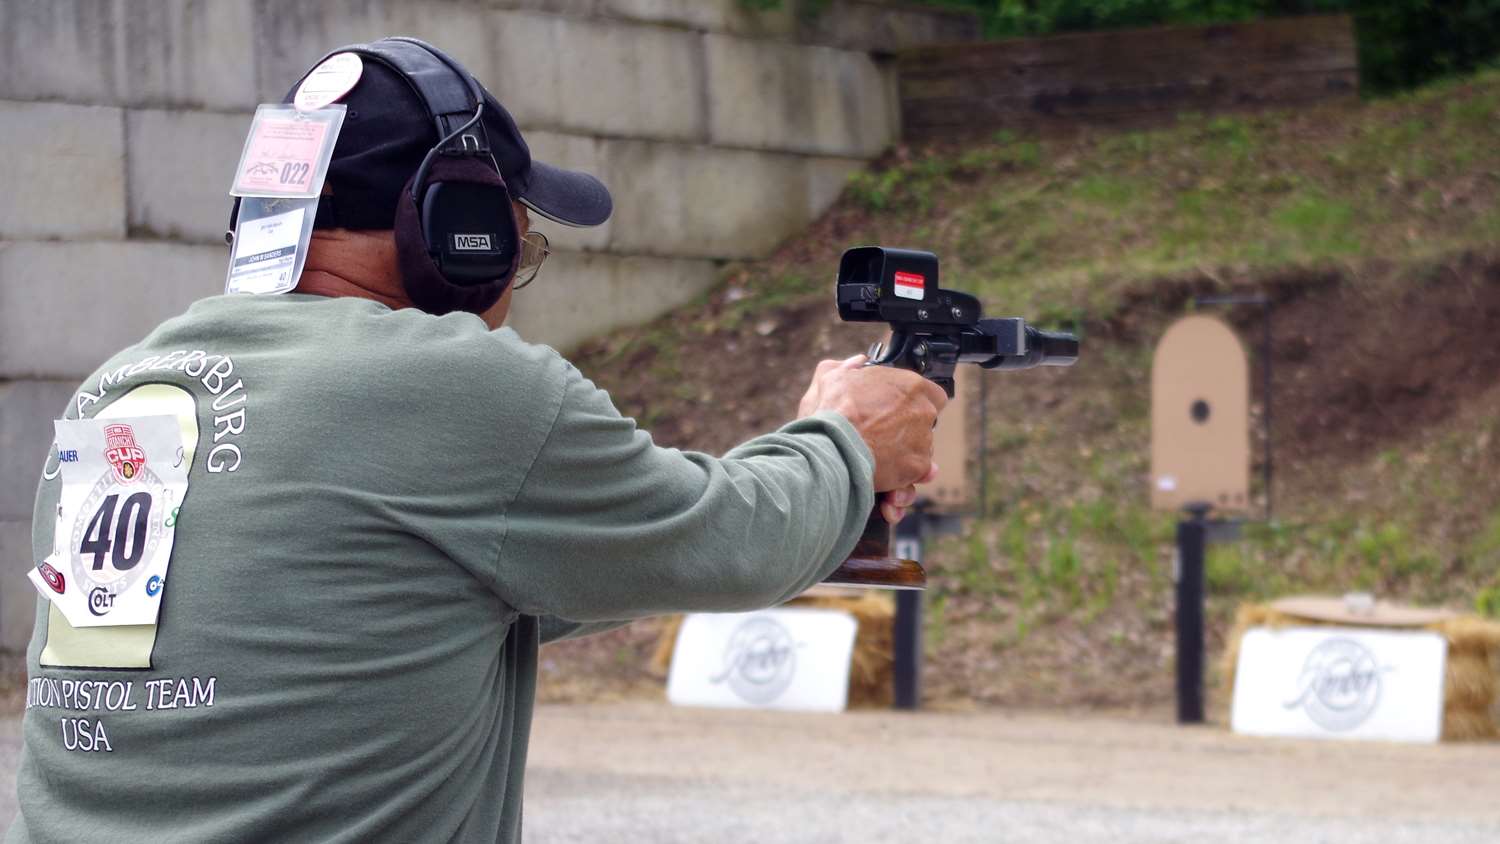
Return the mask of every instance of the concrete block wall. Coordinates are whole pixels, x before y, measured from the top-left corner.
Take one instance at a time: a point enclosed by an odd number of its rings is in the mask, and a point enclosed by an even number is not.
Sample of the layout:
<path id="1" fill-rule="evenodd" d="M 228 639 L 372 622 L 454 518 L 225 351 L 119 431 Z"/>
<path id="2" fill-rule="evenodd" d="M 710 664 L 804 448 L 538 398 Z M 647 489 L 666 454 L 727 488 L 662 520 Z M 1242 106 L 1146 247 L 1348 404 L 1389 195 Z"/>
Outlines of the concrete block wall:
<path id="1" fill-rule="evenodd" d="M 540 281 L 516 297 L 513 323 L 526 337 L 565 348 L 608 328 L 643 322 L 697 295 L 714 282 L 724 261 L 760 257 L 822 212 L 839 194 L 849 174 L 897 141 L 900 118 L 890 51 L 978 37 L 973 17 L 881 0 L 832 0 L 816 15 L 800 0 L 758 13 L 736 0 L 130 0 L 0 0 L 0 371 L 0 648 L 22 649 L 31 626 L 32 593 L 20 573 L 31 565 L 29 536 L 33 489 L 55 419 L 80 377 L 163 319 L 222 289 L 228 184 L 255 104 L 278 100 L 304 70 L 331 48 L 390 34 L 412 34 L 437 44 L 463 61 L 513 111 L 538 159 L 594 172 L 610 185 L 618 206 L 613 221 L 596 229 L 574 230 L 541 222 L 556 247 Z"/>

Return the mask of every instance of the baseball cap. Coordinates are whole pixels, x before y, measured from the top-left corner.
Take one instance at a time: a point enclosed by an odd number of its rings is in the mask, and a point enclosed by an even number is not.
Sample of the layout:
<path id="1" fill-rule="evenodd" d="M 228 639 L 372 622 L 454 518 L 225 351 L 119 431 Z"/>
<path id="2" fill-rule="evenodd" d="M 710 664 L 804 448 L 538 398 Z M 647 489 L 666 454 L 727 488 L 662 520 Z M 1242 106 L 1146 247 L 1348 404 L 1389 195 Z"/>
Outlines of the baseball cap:
<path id="1" fill-rule="evenodd" d="M 364 68 L 353 88 L 337 101 L 348 107 L 327 174 L 329 193 L 320 201 L 316 222 L 318 228 L 392 229 L 399 194 L 439 138 L 434 121 L 412 83 L 401 73 L 362 50 L 366 45 L 352 45 L 332 52 L 358 51 Z M 612 211 L 612 201 L 606 186 L 591 174 L 564 169 L 534 160 L 512 116 L 487 89 L 482 89 L 485 103 L 481 120 L 495 161 L 512 197 L 546 218 L 570 226 L 595 226 L 607 221 Z M 282 99 L 291 103 L 301 80 Z"/>

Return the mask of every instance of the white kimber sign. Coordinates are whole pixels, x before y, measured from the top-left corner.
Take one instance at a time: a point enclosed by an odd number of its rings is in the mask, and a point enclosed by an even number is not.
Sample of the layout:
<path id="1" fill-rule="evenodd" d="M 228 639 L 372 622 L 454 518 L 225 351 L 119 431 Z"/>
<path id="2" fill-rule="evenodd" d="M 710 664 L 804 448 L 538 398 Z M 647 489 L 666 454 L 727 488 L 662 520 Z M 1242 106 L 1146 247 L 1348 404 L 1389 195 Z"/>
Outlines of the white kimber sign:
<path id="1" fill-rule="evenodd" d="M 849 671 L 857 625 L 856 620 L 846 612 L 817 609 L 780 609 L 744 614 L 697 614 L 687 616 L 678 634 L 668 684 L 668 699 L 677 705 L 783 709 L 808 711 L 839 712 L 846 707 Z"/>
<path id="2" fill-rule="evenodd" d="M 1240 649 L 1233 698 L 1232 727 L 1235 732 L 1258 735 L 1433 742 L 1440 738 L 1447 643 L 1440 635 L 1419 631 L 1385 631 L 1332 627 L 1306 627 L 1281 629 L 1255 628 L 1246 633 Z"/>

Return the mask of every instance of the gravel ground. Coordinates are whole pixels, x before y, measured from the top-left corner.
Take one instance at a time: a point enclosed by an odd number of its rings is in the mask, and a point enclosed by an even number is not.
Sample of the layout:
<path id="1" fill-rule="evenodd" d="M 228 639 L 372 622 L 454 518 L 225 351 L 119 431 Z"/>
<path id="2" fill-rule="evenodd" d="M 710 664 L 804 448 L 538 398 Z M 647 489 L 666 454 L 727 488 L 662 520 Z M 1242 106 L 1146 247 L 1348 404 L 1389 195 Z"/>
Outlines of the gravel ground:
<path id="1" fill-rule="evenodd" d="M 1237 841 L 1346 844 L 1404 844 L 1420 842 L 1451 844 L 1494 844 L 1500 832 L 1492 823 L 1390 821 L 1379 818 L 1336 818 L 1236 811 L 1197 811 L 1157 807 L 1105 808 L 1085 803 L 1005 801 L 987 797 L 956 797 L 836 788 L 819 794 L 738 783 L 688 783 L 668 778 L 637 778 L 539 770 L 530 777 L 525 836 L 526 844 L 582 844 L 586 842 L 872 842 L 1067 842 L 1078 844 Z"/>
<path id="2" fill-rule="evenodd" d="M 682 709 L 650 704 L 539 707 L 534 727 L 526 809 L 526 843 L 605 842 L 1104 842 L 1119 843 L 1221 841 L 1490 844 L 1500 839 L 1500 744 L 1418 746 L 1249 739 L 1215 728 L 1190 728 L 1094 715 L 858 712 L 837 716 Z M 14 814 L 14 772 L 19 753 L 18 719 L 0 719 L 0 830 Z"/>
<path id="3" fill-rule="evenodd" d="M 528 843 L 605 842 L 1154 842 L 1191 841 L 1495 843 L 1500 836 L 1500 745 L 1405 746 L 1385 744 L 1280 741 L 1238 737 L 1217 728 L 1189 728 L 1093 716 L 1070 717 L 1044 714 L 860 712 L 836 717 L 677 709 L 652 705 L 543 707 L 535 723 L 526 807 L 526 839 Z"/>

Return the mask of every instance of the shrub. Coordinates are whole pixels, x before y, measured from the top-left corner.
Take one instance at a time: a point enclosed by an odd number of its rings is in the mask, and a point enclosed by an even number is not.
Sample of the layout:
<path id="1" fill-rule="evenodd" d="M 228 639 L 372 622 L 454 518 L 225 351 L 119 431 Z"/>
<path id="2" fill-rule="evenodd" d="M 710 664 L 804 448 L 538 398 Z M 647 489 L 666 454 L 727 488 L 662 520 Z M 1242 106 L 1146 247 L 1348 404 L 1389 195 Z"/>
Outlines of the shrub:
<path id="1" fill-rule="evenodd" d="M 1356 19 L 1363 81 L 1368 92 L 1385 93 L 1410 88 L 1433 79 L 1474 70 L 1500 57 L 1500 0 L 918 0 L 929 5 L 966 9 L 980 14 L 986 37 L 999 38 L 1155 25 L 1232 22 L 1309 13 L 1352 12 Z M 805 14 L 816 14 L 828 9 L 827 0 L 801 0 L 792 4 Z M 778 7 L 793 0 L 739 0 L 746 8 L 765 9 Z"/>

